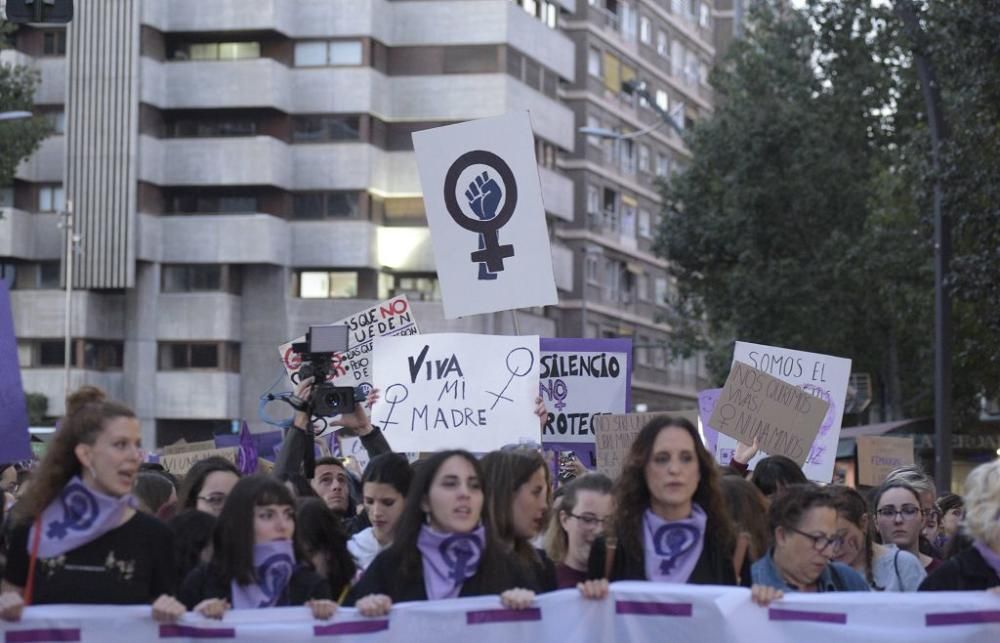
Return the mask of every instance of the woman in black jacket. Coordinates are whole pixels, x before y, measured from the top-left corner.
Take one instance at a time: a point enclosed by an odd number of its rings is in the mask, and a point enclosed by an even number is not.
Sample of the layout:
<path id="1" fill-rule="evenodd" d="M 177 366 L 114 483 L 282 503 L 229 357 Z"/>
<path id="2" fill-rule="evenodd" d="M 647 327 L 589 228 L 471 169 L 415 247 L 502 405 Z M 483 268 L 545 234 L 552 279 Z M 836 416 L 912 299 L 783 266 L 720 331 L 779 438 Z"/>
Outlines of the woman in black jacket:
<path id="1" fill-rule="evenodd" d="M 719 487 L 719 475 L 714 462 L 704 447 L 694 426 L 687 419 L 662 416 L 652 420 L 641 430 L 630 450 L 616 487 L 616 509 L 612 519 L 615 548 L 609 546 L 610 537 L 595 540 L 588 564 L 588 574 L 591 579 L 637 580 L 716 585 L 750 585 L 750 560 L 734 555 L 736 540 Z"/>
<path id="2" fill-rule="evenodd" d="M 395 602 L 429 600 L 495 594 L 500 594 L 502 603 L 509 608 L 525 608 L 532 602 L 535 593 L 526 589 L 532 585 L 531 573 L 511 554 L 500 545 L 483 513 L 484 498 L 482 469 L 476 459 L 466 451 L 454 450 L 437 453 L 418 465 L 391 547 L 377 556 L 348 596 L 347 605 L 356 605 L 362 614 L 368 616 L 384 616 Z"/>

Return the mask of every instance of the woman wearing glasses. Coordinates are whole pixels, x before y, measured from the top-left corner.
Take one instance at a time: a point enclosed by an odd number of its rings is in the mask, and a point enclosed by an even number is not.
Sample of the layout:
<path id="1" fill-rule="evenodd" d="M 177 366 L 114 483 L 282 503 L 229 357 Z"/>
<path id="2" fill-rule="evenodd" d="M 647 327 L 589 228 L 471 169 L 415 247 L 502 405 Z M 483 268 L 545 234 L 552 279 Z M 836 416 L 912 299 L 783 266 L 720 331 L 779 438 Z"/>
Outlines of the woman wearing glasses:
<path id="1" fill-rule="evenodd" d="M 574 587 L 587 580 L 587 564 L 593 541 L 602 534 L 613 509 L 612 480 L 606 476 L 596 472 L 577 478 L 563 487 L 564 491 L 557 511 L 551 522 L 546 538 L 546 552 L 556 564 L 557 585 L 559 589 Z"/>
<path id="2" fill-rule="evenodd" d="M 919 547 L 921 533 L 924 526 L 924 514 L 920 504 L 920 495 L 914 487 L 899 479 L 889 479 L 880 486 L 873 497 L 873 503 L 875 510 L 876 527 L 884 544 L 893 544 L 903 551 L 907 551 L 918 557 L 926 572 L 930 574 L 941 565 L 942 561 L 920 552 Z"/>
<path id="3" fill-rule="evenodd" d="M 187 509 L 195 509 L 219 517 L 228 495 L 240 479 L 240 474 L 235 465 L 221 457 L 214 456 L 195 463 L 185 476 L 178 495 L 182 510 Z"/>
<path id="4" fill-rule="evenodd" d="M 777 495 L 769 510 L 769 520 L 773 543 L 772 549 L 752 566 L 752 598 L 762 606 L 780 598 L 787 591 L 816 592 L 847 591 L 869 591 L 868 584 L 862 576 L 845 564 L 833 561 L 844 541 L 844 534 L 837 529 L 838 516 L 835 499 L 828 490 L 809 484 L 788 486 Z"/>

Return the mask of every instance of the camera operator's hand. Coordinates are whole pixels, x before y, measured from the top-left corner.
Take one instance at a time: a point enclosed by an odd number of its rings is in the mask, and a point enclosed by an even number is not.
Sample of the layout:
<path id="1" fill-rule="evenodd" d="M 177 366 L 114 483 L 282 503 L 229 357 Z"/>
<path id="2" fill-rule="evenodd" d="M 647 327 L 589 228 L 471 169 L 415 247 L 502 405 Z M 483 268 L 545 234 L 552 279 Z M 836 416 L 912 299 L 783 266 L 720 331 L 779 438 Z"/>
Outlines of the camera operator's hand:
<path id="1" fill-rule="evenodd" d="M 302 379 L 295 388 L 294 395 L 301 400 L 308 400 L 312 391 L 312 385 L 314 381 L 313 377 Z M 297 410 L 293 417 L 293 427 L 303 430 L 307 430 L 310 426 L 310 418 L 306 412 Z"/>
<path id="2" fill-rule="evenodd" d="M 346 434 L 360 437 L 370 434 L 373 429 L 364 404 L 355 404 L 354 411 L 349 414 L 343 414 L 332 422 L 338 424 L 347 430 Z M 374 389 L 369 393 L 367 401 L 369 406 L 373 406 L 380 396 L 380 390 Z"/>

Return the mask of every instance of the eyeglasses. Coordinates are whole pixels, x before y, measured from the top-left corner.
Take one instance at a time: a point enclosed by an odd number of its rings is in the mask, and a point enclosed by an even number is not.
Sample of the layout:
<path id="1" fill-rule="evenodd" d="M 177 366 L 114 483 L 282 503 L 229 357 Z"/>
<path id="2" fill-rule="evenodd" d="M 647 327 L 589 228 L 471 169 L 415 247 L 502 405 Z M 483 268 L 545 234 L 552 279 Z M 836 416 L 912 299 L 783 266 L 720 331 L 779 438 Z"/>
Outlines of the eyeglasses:
<path id="1" fill-rule="evenodd" d="M 920 508 L 913 505 L 903 505 L 898 511 L 894 505 L 889 505 L 880 508 L 876 511 L 876 515 L 880 518 L 888 520 L 894 520 L 898 516 L 902 516 L 903 521 L 914 520 L 924 512 Z"/>
<path id="2" fill-rule="evenodd" d="M 227 495 L 219 493 L 215 493 L 208 496 L 197 496 L 197 499 L 202 500 L 208 504 L 213 507 L 219 507 L 223 506 L 227 498 Z"/>
<path id="3" fill-rule="evenodd" d="M 588 515 L 578 515 L 570 512 L 566 512 L 568 516 L 575 518 L 583 523 L 587 527 L 593 527 L 602 526 L 606 524 L 608 520 L 607 517 L 603 519 Z"/>
<path id="4" fill-rule="evenodd" d="M 844 537 L 839 534 L 832 537 L 825 535 L 818 536 L 805 532 L 793 527 L 788 527 L 789 530 L 805 537 L 812 541 L 814 550 L 821 552 L 825 550 L 832 544 L 835 551 L 839 551 L 845 541 Z"/>

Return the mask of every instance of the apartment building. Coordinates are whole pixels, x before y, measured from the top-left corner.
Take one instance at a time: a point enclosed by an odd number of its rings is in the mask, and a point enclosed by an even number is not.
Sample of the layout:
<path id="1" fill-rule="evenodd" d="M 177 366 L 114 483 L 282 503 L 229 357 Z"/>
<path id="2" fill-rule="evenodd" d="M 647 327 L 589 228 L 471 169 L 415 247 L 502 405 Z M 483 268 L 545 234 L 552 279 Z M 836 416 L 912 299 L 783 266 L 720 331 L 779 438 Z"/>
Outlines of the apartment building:
<path id="1" fill-rule="evenodd" d="M 444 321 L 410 135 L 413 131 L 527 108 L 531 114 L 561 306 L 520 312 L 521 332 L 552 336 L 632 335 L 637 343 L 636 400 L 651 410 L 693 403 L 698 364 L 669 364 L 662 348 L 668 331 L 656 312 L 669 287 L 662 264 L 650 251 L 658 207 L 655 178 L 683 166 L 684 150 L 678 138 L 663 130 L 625 144 L 581 138 L 576 129 L 597 122 L 624 132 L 654 121 L 655 115 L 615 89 L 631 73 L 655 83 L 685 120 L 711 108 L 706 88 L 689 77 L 711 60 L 711 29 L 664 3 L 640 3 L 630 15 L 624 3 L 551 0 L 87 0 L 68 29 L 49 25 L 22 26 L 0 61 L 30 66 L 41 74 L 36 108 L 51 120 L 55 133 L 19 169 L 13 185 L 0 186 L 0 263 L 12 295 L 25 390 L 48 394 L 52 416 L 62 413 L 64 313 L 62 213 L 71 200 L 80 241 L 74 253 L 71 384 L 94 383 L 137 408 L 148 445 L 203 439 L 244 417 L 259 430 L 258 400 L 281 374 L 276 345 L 303 332 L 309 324 L 336 320 L 383 298 L 406 292 L 423 331 L 513 332 L 509 313 Z M 658 51 L 659 28 L 668 33 L 665 58 Z M 637 31 L 652 29 L 652 46 Z"/>

